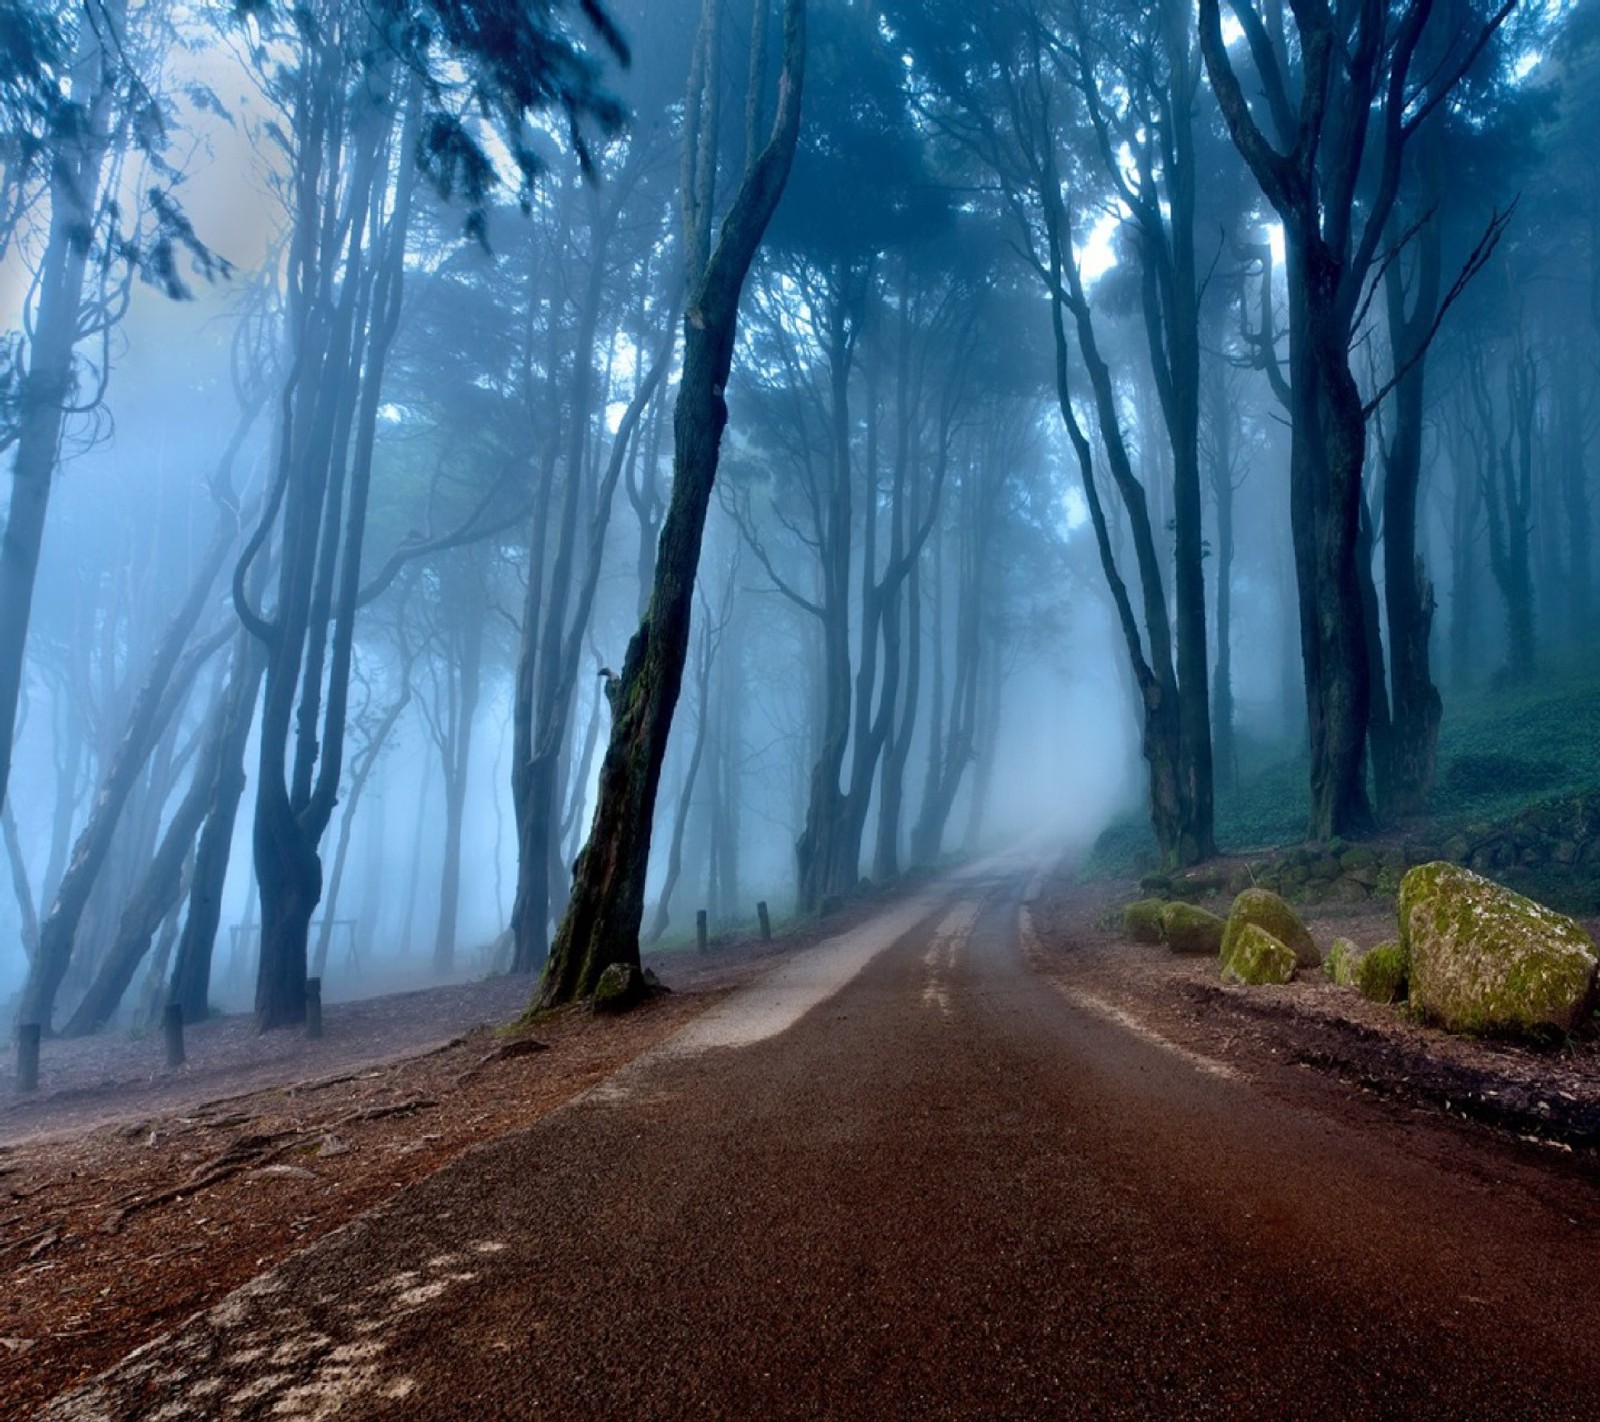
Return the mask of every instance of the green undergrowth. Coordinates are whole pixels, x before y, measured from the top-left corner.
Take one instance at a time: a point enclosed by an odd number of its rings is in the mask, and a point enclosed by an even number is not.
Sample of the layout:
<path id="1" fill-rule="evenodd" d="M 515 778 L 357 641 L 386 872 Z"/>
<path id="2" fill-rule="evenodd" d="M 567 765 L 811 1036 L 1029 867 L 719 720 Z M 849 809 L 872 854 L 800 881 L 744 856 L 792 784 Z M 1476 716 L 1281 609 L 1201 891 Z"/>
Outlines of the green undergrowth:
<path id="1" fill-rule="evenodd" d="M 1588 789 L 1600 784 L 1600 664 L 1572 657 L 1553 664 L 1525 688 L 1486 688 L 1446 699 L 1434 809 L 1435 818 L 1445 823 L 1465 819 L 1496 819 L 1516 812 L 1531 802 Z"/>
<path id="2" fill-rule="evenodd" d="M 1485 683 L 1465 691 L 1446 691 L 1433 810 L 1427 822 L 1406 829 L 1442 841 L 1462 827 L 1506 820 L 1537 803 L 1600 788 L 1600 662 L 1574 655 L 1550 656 L 1538 677 L 1522 688 Z M 1303 751 L 1240 733 L 1236 786 L 1217 795 L 1216 822 L 1218 845 L 1225 854 L 1302 842 L 1308 817 L 1309 760 Z M 1155 840 L 1141 806 L 1108 825 L 1083 861 L 1083 876 L 1138 875 L 1159 865 Z M 1600 909 L 1600 891 L 1583 904 L 1585 911 Z M 1557 873 L 1570 891 L 1571 875 Z"/>

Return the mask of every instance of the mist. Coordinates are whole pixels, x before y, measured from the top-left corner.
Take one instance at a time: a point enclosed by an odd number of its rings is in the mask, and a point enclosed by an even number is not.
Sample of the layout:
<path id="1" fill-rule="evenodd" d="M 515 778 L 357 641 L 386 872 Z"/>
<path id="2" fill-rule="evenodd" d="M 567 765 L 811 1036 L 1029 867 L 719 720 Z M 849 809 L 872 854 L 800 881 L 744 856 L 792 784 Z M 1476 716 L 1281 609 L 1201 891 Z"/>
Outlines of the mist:
<path id="1" fill-rule="evenodd" d="M 1205 3 L 1153 39 L 1124 5 L 812 3 L 794 147 L 732 303 L 709 507 L 689 544 L 662 537 L 685 466 L 689 347 L 752 178 L 780 147 L 796 52 L 770 8 L 615 0 L 599 27 L 578 6 L 534 6 L 507 29 L 403 24 L 406 7 L 10 4 L 0 196 L 0 438 L 12 476 L 0 594 L 8 893 L 0 894 L 2 1017 L 70 1035 L 252 1011 L 263 1031 L 303 1023 L 307 978 L 340 999 L 510 973 L 548 986 L 575 876 L 600 874 L 608 830 L 646 815 L 648 863 L 606 929 L 615 958 L 692 949 L 700 910 L 715 940 L 754 934 L 758 901 L 778 920 L 813 916 L 983 850 L 1033 840 L 1086 860 L 1113 841 L 1174 869 L 1266 840 L 1358 838 L 1427 814 L 1446 766 L 1440 738 L 1457 697 L 1538 683 L 1593 643 L 1592 507 L 1600 361 L 1600 188 L 1591 158 L 1600 81 L 1592 7 L 1482 15 L 1463 3 L 1424 27 L 1391 134 L 1385 74 L 1347 76 L 1375 117 L 1365 135 L 1329 124 L 1307 195 L 1283 168 L 1294 113 L 1234 30 Z M 643 668 L 672 586 L 693 605 L 681 659 L 652 682 Z M 648 700 L 661 738 L 622 791 L 624 723 Z"/>

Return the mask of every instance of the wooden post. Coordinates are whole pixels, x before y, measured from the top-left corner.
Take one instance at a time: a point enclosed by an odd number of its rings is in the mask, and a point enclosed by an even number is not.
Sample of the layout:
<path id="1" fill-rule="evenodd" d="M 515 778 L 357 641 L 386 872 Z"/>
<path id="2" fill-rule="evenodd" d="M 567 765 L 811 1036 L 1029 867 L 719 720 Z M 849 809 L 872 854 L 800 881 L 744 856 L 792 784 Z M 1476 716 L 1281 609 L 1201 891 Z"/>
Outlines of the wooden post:
<path id="1" fill-rule="evenodd" d="M 696 920 L 696 938 L 698 951 L 703 954 L 708 951 L 708 915 L 705 909 L 697 911 Z"/>
<path id="2" fill-rule="evenodd" d="M 41 1027 L 38 1023 L 21 1024 L 17 1030 L 17 1088 L 19 1092 L 28 1093 L 35 1091 L 38 1086 Z"/>
<path id="3" fill-rule="evenodd" d="M 768 903 L 760 900 L 757 905 L 757 910 L 760 930 L 761 942 L 769 943 L 772 937 Z"/>
<path id="4" fill-rule="evenodd" d="M 170 1069 L 182 1066 L 185 1060 L 184 1034 L 182 1005 L 178 1001 L 165 1004 L 162 1017 L 162 1030 L 165 1046 L 166 1065 Z"/>
<path id="5" fill-rule="evenodd" d="M 322 979 L 318 977 L 308 977 L 305 986 L 305 1003 L 306 1011 L 305 1022 L 306 1038 L 311 1039 L 319 1039 L 323 1036 L 322 1013 Z"/>

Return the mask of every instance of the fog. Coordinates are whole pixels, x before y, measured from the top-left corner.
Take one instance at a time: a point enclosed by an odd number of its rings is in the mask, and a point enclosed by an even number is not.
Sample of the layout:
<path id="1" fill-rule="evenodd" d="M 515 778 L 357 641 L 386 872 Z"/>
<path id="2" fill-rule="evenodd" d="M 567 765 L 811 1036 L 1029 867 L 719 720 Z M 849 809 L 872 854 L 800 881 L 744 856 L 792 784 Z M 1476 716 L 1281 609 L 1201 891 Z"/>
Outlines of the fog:
<path id="1" fill-rule="evenodd" d="M 754 933 L 758 900 L 781 922 L 984 849 L 1028 840 L 1083 858 L 1110 826 L 1176 867 L 1260 833 L 1238 810 L 1253 774 L 1288 765 L 1282 822 L 1314 838 L 1367 834 L 1429 809 L 1443 704 L 1484 684 L 1530 684 L 1592 633 L 1591 507 L 1600 379 L 1600 75 L 1593 7 L 1441 7 L 1414 44 L 1327 80 L 1308 196 L 1284 173 L 1304 85 L 1297 34 L 1251 49 L 1231 14 L 1169 6 L 813 0 L 796 154 L 741 282 L 714 496 L 690 549 L 662 537 L 683 471 L 687 349 L 745 184 L 781 131 L 795 64 L 792 3 L 355 6 L 0 3 L 15 41 L 0 73 L 4 174 L 0 206 L 0 446 L 13 476 L 0 588 L 0 716 L 16 724 L 4 794 L 9 891 L 0 895 L 3 1018 L 69 1034 L 149 1025 L 161 1012 L 254 1011 L 263 1030 L 301 1021 L 307 976 L 336 999 L 514 971 L 538 982 L 595 820 L 651 810 L 649 865 L 618 954 L 692 948 L 699 909 L 716 936 Z M 619 722 L 648 695 L 669 702 L 658 794 L 603 802 L 601 765 Z M 675 577 L 695 593 L 676 703 L 638 669 Z"/>

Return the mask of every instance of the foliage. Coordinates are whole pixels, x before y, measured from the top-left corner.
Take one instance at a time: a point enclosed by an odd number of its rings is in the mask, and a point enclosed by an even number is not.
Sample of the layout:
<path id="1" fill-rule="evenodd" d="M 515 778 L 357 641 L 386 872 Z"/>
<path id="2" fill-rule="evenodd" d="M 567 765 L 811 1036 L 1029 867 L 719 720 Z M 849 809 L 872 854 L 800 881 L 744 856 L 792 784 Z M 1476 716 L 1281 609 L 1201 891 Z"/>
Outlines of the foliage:
<path id="1" fill-rule="evenodd" d="M 511 162 L 518 201 L 525 211 L 531 207 L 535 186 L 550 164 L 544 144 L 549 116 L 558 120 L 585 173 L 593 173 L 593 136 L 609 137 L 621 128 L 627 113 L 604 81 L 606 58 L 625 66 L 632 60 L 627 42 L 601 0 L 423 0 L 416 4 L 377 0 L 371 7 L 372 28 L 424 85 L 427 101 L 414 157 L 440 197 L 465 202 L 467 234 L 486 244 L 489 199 L 503 181 L 494 153 L 502 147 Z M 276 0 L 235 0 L 235 12 L 263 32 L 313 45 L 340 28 L 341 5 L 294 4 L 281 15 Z M 350 56 L 352 71 L 359 77 L 372 67 L 378 55 L 358 51 Z M 587 23 L 587 38 L 571 22 L 575 8 Z"/>
<path id="2" fill-rule="evenodd" d="M 0 0 L 0 161 L 8 189 L 33 170 L 45 152 L 48 136 L 67 120 L 66 106 L 61 97 L 59 77 L 64 65 L 68 45 L 58 15 L 40 6 L 36 0 Z"/>
<path id="3" fill-rule="evenodd" d="M 1440 748 L 1441 778 L 1434 809 L 1435 817 L 1447 825 L 1463 818 L 1498 819 L 1546 796 L 1574 793 L 1600 784 L 1600 673 L 1589 656 L 1575 656 L 1565 662 L 1552 664 L 1536 682 L 1520 687 L 1489 686 L 1448 700 Z"/>

